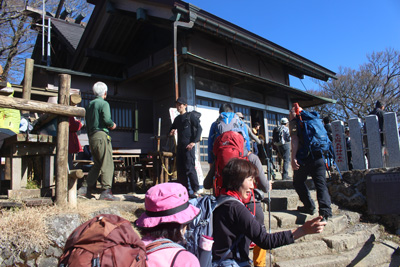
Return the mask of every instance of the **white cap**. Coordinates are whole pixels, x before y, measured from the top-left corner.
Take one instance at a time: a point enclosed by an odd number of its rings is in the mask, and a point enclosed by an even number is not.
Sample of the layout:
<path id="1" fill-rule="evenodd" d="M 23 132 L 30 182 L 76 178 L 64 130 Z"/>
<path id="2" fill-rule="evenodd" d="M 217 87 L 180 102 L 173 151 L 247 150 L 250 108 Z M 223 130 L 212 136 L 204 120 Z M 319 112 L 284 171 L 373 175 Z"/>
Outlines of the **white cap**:
<path id="1" fill-rule="evenodd" d="M 284 117 L 285 118 L 283 118 L 280 120 L 281 124 L 285 124 L 288 123 L 288 119 Z"/>

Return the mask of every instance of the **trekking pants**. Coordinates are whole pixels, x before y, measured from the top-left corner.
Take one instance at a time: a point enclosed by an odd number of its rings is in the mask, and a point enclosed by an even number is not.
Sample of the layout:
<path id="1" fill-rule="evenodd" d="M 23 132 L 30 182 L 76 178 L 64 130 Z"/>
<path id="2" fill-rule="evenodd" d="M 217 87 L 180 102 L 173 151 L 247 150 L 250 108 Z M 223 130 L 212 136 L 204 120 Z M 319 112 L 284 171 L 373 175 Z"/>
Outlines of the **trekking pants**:
<path id="1" fill-rule="evenodd" d="M 298 170 L 294 171 L 293 184 L 296 191 L 301 201 L 306 208 L 315 208 L 315 204 L 311 197 L 309 190 L 306 184 L 307 177 L 309 174 L 312 178 L 317 192 L 317 198 L 319 206 L 319 215 L 324 216 L 332 216 L 331 205 L 331 200 L 328 189 L 326 183 L 326 168 L 324 160 L 321 156 L 313 156 L 309 155 L 304 161 L 304 165 L 303 163 Z"/>
<path id="2" fill-rule="evenodd" d="M 289 179 L 288 172 L 290 161 L 290 145 L 291 144 L 287 143 L 277 147 L 279 152 L 283 160 L 282 179 Z"/>
<path id="3" fill-rule="evenodd" d="M 94 164 L 91 168 L 88 174 L 87 179 L 83 182 L 83 186 L 88 187 L 96 186 L 97 179 L 101 174 L 101 179 L 102 189 L 111 189 L 114 173 L 114 164 L 112 155 L 112 150 L 111 137 L 106 133 L 102 131 L 97 131 L 89 137 L 89 143 L 93 159 Z"/>
<path id="4" fill-rule="evenodd" d="M 185 146 L 178 146 L 177 149 L 177 181 L 187 188 L 187 189 L 190 194 L 189 185 L 190 180 L 190 186 L 194 193 L 199 190 L 199 185 L 197 173 L 195 169 L 195 149 L 193 146 L 192 150 L 187 150 Z"/>

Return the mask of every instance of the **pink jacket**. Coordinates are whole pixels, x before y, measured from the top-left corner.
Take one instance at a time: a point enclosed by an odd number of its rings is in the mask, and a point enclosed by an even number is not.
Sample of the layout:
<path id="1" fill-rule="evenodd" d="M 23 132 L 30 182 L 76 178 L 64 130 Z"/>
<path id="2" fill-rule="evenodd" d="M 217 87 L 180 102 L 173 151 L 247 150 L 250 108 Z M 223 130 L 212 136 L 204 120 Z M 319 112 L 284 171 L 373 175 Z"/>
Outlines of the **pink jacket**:
<path id="1" fill-rule="evenodd" d="M 182 247 L 170 247 L 164 248 L 157 250 L 152 253 L 148 253 L 148 259 L 147 263 L 148 267 L 170 267 L 173 260 L 176 257 L 175 261 L 173 266 L 178 267 L 200 267 L 200 264 L 197 258 L 191 253 L 187 251 Z M 145 237 L 142 240 L 146 246 L 156 240 Z"/>

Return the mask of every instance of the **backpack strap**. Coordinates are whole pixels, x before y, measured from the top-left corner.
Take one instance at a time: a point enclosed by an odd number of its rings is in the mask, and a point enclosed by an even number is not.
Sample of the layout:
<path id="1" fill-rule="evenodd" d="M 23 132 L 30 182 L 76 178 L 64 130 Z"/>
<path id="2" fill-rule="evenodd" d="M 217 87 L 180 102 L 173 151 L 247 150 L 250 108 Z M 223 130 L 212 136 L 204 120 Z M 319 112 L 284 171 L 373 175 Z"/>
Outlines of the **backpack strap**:
<path id="1" fill-rule="evenodd" d="M 177 251 L 171 263 L 170 267 L 173 267 L 178 256 L 182 251 L 185 251 L 185 249 L 183 249 L 178 251 Z"/>
<path id="2" fill-rule="evenodd" d="M 238 244 L 244 236 L 244 234 L 241 234 L 232 245 L 223 255 L 219 261 L 218 260 L 217 267 L 219 267 L 220 265 L 226 258 L 231 251 L 236 248 Z M 238 256 L 240 256 L 239 254 Z"/>
<path id="3" fill-rule="evenodd" d="M 164 248 L 180 248 L 184 249 L 184 247 L 168 239 L 158 239 L 150 243 L 146 246 L 146 253 L 149 254 Z"/>
<path id="4" fill-rule="evenodd" d="M 170 266 L 173 267 L 178 256 L 182 251 L 186 251 L 186 249 L 182 246 L 168 239 L 158 239 L 150 243 L 146 246 L 146 253 L 149 254 L 165 248 L 182 248 L 176 252 L 173 258 Z"/>

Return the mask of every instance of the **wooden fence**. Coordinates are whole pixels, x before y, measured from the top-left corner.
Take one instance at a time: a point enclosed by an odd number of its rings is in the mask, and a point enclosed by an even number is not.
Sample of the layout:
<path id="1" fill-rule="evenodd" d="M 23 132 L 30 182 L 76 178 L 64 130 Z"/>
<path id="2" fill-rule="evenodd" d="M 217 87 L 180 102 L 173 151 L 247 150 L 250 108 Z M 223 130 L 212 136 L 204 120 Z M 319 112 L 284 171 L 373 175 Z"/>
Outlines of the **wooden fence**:
<path id="1" fill-rule="evenodd" d="M 64 74 L 59 74 L 58 104 L 47 103 L 45 102 L 31 100 L 30 101 L 33 69 L 33 59 L 26 59 L 25 70 L 23 93 L 23 98 L 12 98 L 4 96 L 0 96 L 0 107 L 6 108 L 17 109 L 23 112 L 38 112 L 58 115 L 57 128 L 56 151 L 56 162 L 57 166 L 56 175 L 56 204 L 61 205 L 66 205 L 68 202 L 70 206 L 76 206 L 76 192 L 74 197 L 68 196 L 68 145 L 69 125 L 68 116 L 85 117 L 85 109 L 83 108 L 70 106 L 69 102 L 71 79 L 70 75 Z"/>

